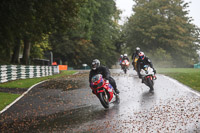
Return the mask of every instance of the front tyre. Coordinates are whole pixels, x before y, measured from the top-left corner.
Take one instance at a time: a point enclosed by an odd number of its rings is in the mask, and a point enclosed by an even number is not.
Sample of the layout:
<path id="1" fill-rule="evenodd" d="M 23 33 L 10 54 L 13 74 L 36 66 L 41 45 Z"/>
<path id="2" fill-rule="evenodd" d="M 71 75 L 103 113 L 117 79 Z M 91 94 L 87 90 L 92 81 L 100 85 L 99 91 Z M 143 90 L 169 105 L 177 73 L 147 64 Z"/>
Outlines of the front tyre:
<path id="1" fill-rule="evenodd" d="M 127 69 L 125 67 L 124 71 L 125 75 L 127 73 Z"/>
<path id="2" fill-rule="evenodd" d="M 104 108 L 109 108 L 109 98 L 106 92 L 105 91 L 100 93 L 99 94 L 99 99 Z"/>
<path id="3" fill-rule="evenodd" d="M 153 80 L 150 79 L 152 78 L 148 78 L 147 81 L 148 85 L 150 88 L 150 92 L 152 92 L 154 90 L 153 85 Z"/>

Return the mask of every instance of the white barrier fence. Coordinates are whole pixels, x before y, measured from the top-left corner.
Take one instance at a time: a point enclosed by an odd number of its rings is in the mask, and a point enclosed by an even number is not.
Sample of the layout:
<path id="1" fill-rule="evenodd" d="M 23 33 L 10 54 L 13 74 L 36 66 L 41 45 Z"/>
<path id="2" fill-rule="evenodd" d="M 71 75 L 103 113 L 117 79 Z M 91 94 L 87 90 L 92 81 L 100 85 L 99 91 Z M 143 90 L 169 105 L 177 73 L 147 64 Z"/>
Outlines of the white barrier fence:
<path id="1" fill-rule="evenodd" d="M 0 83 L 6 82 L 11 80 L 22 79 L 31 78 L 40 77 L 49 76 L 54 74 L 58 74 L 59 72 L 59 67 L 57 66 L 40 66 L 18 65 L 0 65 Z"/>

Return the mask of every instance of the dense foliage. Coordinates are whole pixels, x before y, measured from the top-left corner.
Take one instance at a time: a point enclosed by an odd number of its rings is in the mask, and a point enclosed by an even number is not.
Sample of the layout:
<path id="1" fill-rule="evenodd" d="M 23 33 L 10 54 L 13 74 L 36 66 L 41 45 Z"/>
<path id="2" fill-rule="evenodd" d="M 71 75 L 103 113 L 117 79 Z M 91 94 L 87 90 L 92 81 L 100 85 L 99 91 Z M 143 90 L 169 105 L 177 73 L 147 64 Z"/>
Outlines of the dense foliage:
<path id="1" fill-rule="evenodd" d="M 0 64 L 30 64 L 31 59 L 36 58 L 45 58 L 44 56 L 49 50 L 53 52 L 55 61 L 67 62 L 70 66 L 78 67 L 82 64 L 85 63 L 89 64 L 93 58 L 99 58 L 103 63 L 111 65 L 115 62 L 116 56 L 116 49 L 115 45 L 117 37 L 119 33 L 119 28 L 116 22 L 119 17 L 119 12 L 116 8 L 114 0 L 73 0 L 41 0 L 43 1 L 35 0 L 24 1 L 18 0 L 2 0 L 0 3 L 0 46 L 1 50 L 0 53 Z M 20 54 L 23 58 L 19 61 Z"/>
<path id="2" fill-rule="evenodd" d="M 22 53 L 23 55 L 22 61 L 21 63 L 25 64 L 29 64 L 30 58 L 30 53 L 31 47 L 36 44 L 40 44 L 40 42 L 44 41 L 43 38 L 55 31 L 60 29 L 64 29 L 72 25 L 70 19 L 78 13 L 78 10 L 83 0 L 58 0 L 54 1 L 50 0 L 42 0 L 44 1 L 34 0 L 25 1 L 17 0 L 0 0 L 0 20 L 1 18 L 0 25 L 0 42 L 1 52 L 0 54 L 1 62 L 6 62 L 11 61 L 11 63 L 19 63 L 19 54 Z"/>
<path id="3" fill-rule="evenodd" d="M 187 10 L 188 4 L 183 2 L 183 0 L 134 0 L 135 4 L 133 8 L 134 13 L 122 27 L 118 25 L 119 15 L 121 12 L 116 7 L 115 0 L 30 0 L 26 1 L 22 0 L 0 0 L 0 50 L 0 64 L 34 64 L 33 59 L 40 58 L 38 59 L 45 58 L 50 59 L 50 51 L 53 53 L 54 61 L 74 67 L 78 68 L 82 67 L 82 64 L 90 64 L 92 59 L 99 58 L 102 64 L 110 67 L 116 62 L 119 55 L 128 52 L 132 53 L 138 45 L 153 61 L 153 63 L 163 67 L 189 67 L 196 63 L 198 59 L 197 51 L 199 48 L 199 30 L 195 25 L 191 24 L 191 18 L 188 17 L 188 12 Z"/>
<path id="4" fill-rule="evenodd" d="M 134 13 L 129 19 L 127 23 L 124 28 L 124 31 L 126 35 L 126 44 L 129 48 L 131 52 L 138 46 L 148 55 L 152 58 L 153 62 L 157 64 L 157 66 L 172 67 L 172 66 L 177 67 L 188 67 L 193 65 L 198 59 L 197 51 L 199 48 L 199 30 L 194 25 L 190 23 L 192 19 L 188 17 L 188 10 L 187 12 L 188 3 L 184 3 L 183 0 L 134 0 L 135 4 L 133 8 Z"/>
<path id="5" fill-rule="evenodd" d="M 116 23 L 119 18 L 119 12 L 116 8 L 114 0 L 89 0 L 83 4 L 78 15 L 73 21 L 77 24 L 70 29 L 64 32 L 57 32 L 50 37 L 52 48 L 55 55 L 65 61 L 71 66 L 75 66 L 79 67 L 83 64 L 90 64 L 92 59 L 97 58 L 101 60 L 101 63 L 110 67 L 117 61 L 116 45 L 119 33 L 119 27 L 117 23 Z"/>

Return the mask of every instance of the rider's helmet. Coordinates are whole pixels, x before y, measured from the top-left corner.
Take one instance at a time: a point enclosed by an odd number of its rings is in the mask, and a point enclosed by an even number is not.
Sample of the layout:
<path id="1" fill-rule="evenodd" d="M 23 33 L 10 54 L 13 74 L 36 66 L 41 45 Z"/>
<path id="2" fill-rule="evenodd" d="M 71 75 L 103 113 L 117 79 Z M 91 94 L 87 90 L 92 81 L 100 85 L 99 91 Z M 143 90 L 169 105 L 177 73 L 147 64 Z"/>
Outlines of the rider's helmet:
<path id="1" fill-rule="evenodd" d="M 121 59 L 123 56 L 124 55 L 120 55 Z"/>
<path id="2" fill-rule="evenodd" d="M 94 59 L 92 62 L 92 69 L 95 70 L 100 66 L 100 61 L 98 59 Z"/>
<path id="3" fill-rule="evenodd" d="M 140 53 L 140 48 L 138 47 L 136 47 L 136 52 L 137 54 Z"/>
<path id="4" fill-rule="evenodd" d="M 139 54 L 139 58 L 143 60 L 144 60 L 145 56 L 144 52 L 140 52 Z"/>
<path id="5" fill-rule="evenodd" d="M 124 57 L 127 57 L 127 54 L 124 54 Z"/>

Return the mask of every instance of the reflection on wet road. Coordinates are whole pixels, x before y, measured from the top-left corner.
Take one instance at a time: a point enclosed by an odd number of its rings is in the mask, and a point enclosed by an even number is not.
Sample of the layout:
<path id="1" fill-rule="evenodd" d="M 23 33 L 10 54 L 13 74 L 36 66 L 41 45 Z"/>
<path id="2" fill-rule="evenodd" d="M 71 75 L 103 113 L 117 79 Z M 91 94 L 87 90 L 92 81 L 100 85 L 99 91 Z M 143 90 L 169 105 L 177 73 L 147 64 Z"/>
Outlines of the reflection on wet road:
<path id="1" fill-rule="evenodd" d="M 120 91 L 120 97 L 121 103 L 118 105 L 112 103 L 109 109 L 104 109 L 97 97 L 92 94 L 91 90 L 88 86 L 88 74 L 84 74 L 77 78 L 81 79 L 81 86 L 73 87 L 75 89 L 62 89 L 51 86 L 49 89 L 44 89 L 45 84 L 40 90 L 36 89 L 32 91 L 22 100 L 24 105 L 25 109 L 16 109 L 20 107 L 20 102 L 13 106 L 2 115 L 5 121 L 9 122 L 6 118 L 14 113 L 18 113 L 20 118 L 20 112 L 25 112 L 26 116 L 30 119 L 23 119 L 18 122 L 18 126 L 24 124 L 22 121 L 30 121 L 34 119 L 36 122 L 27 127 L 26 129 L 22 127 L 19 131 L 46 132 L 52 131 L 59 132 L 133 132 L 187 132 L 200 132 L 200 96 L 188 91 L 187 87 L 173 81 L 161 75 L 157 75 L 158 78 L 155 82 L 155 89 L 154 93 L 149 93 L 149 89 L 146 85 L 142 84 L 140 79 L 137 77 L 136 73 L 131 70 L 130 69 L 126 75 L 121 70 L 112 70 L 112 75 L 116 81 L 118 88 Z M 16 127 L 11 125 L 14 123 L 3 126 L 4 131 Z M 34 114 L 26 110 L 32 110 L 39 107 L 39 104 L 42 109 L 35 111 L 38 112 Z M 41 97 L 42 101 L 38 101 L 34 98 L 38 99 L 35 94 Z M 76 83 L 78 84 L 77 79 L 75 76 Z M 35 107 L 30 108 L 30 104 Z M 23 102 L 27 101 L 29 102 L 26 104 Z M 4 122 L 1 118 L 0 122 Z M 43 109 L 47 107 L 47 110 Z M 21 113 L 22 116 L 25 113 Z"/>

